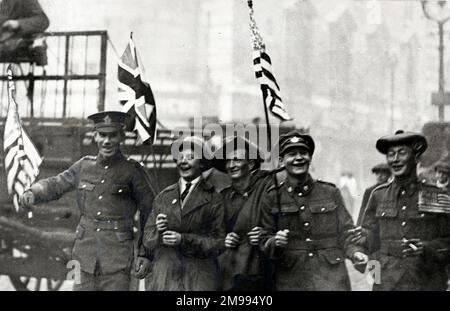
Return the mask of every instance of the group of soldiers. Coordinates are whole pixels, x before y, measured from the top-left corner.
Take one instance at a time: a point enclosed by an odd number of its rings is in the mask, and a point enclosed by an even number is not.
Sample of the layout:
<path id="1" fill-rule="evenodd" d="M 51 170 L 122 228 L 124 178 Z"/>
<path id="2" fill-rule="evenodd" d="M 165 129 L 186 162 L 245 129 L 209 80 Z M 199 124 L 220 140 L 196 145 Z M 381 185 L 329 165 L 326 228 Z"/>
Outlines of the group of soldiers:
<path id="1" fill-rule="evenodd" d="M 139 163 L 127 158 L 121 153 L 120 146 L 124 139 L 124 126 L 127 114 L 119 112 L 101 112 L 88 117 L 94 122 L 98 156 L 85 156 L 59 175 L 35 182 L 21 197 L 20 202 L 26 210 L 36 204 L 56 200 L 69 191 L 76 190 L 80 215 L 72 257 L 81 263 L 81 280 L 74 285 L 74 290 L 129 290 L 131 272 L 139 278 L 146 278 L 146 290 L 214 290 L 237 291 L 268 290 L 350 290 L 351 286 L 345 260 L 349 258 L 360 271 L 371 259 L 380 262 L 380 281 L 374 285 L 374 290 L 445 290 L 447 286 L 446 268 L 450 263 L 450 214 L 445 213 L 448 203 L 442 200 L 446 190 L 418 179 L 416 170 L 419 158 L 427 147 L 426 138 L 420 134 L 399 131 L 393 135 L 382 137 L 376 143 L 377 150 L 387 156 L 383 171 L 392 172 L 392 178 L 369 190 L 356 228 L 339 191 L 334 184 L 312 178 L 309 172 L 315 149 L 315 142 L 311 136 L 295 130 L 280 136 L 278 143 L 280 168 L 273 171 L 261 170 L 262 156 L 258 147 L 243 137 L 227 137 L 212 158 L 207 155 L 205 143 L 200 137 L 182 137 L 172 152 L 180 179 L 154 196 L 145 170 Z M 133 218 L 139 210 L 139 231 L 133 232 Z M 227 186 L 220 185 L 220 174 L 226 174 L 231 182 Z"/>

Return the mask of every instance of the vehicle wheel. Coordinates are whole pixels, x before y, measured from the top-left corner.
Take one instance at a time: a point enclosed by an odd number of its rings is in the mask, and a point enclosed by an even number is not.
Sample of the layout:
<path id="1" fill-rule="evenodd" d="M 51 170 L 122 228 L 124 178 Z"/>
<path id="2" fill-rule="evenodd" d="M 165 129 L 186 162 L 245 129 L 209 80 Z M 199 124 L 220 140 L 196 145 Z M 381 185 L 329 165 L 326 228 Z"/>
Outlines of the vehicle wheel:
<path id="1" fill-rule="evenodd" d="M 55 280 L 39 278 L 29 277 L 22 277 L 8 276 L 15 289 L 19 291 L 39 291 L 43 290 L 52 291 L 58 291 L 63 284 L 63 280 Z"/>

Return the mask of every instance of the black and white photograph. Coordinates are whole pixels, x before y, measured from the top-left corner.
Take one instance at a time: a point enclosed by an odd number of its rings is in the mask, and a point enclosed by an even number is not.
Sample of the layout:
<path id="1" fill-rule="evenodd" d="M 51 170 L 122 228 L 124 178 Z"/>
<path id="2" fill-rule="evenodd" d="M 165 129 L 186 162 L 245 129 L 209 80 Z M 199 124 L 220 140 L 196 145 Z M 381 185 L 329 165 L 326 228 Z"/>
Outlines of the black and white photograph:
<path id="1" fill-rule="evenodd" d="M 0 291 L 124 291 L 177 292 L 172 305 L 205 309 L 251 306 L 270 307 L 280 291 L 450 291 L 450 1 L 429 0 L 0 0 Z M 220 299 L 208 297 L 209 292 L 221 292 Z"/>

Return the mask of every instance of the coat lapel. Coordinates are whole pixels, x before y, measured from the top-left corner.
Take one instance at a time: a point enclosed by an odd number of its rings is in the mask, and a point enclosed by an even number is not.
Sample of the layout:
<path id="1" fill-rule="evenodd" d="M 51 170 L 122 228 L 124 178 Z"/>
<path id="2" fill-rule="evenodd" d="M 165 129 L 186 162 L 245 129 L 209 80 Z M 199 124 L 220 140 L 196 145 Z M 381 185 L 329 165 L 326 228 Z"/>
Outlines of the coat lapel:
<path id="1" fill-rule="evenodd" d="M 166 198 L 167 202 L 165 205 L 169 207 L 168 210 L 176 219 L 179 225 L 180 223 L 181 225 L 181 211 L 180 198 L 180 194 L 179 183 L 177 182 L 178 183 L 172 185 L 168 190 Z"/>
<path id="2" fill-rule="evenodd" d="M 212 186 L 208 183 L 201 179 L 198 185 L 194 188 L 192 192 L 187 198 L 181 211 L 181 217 L 183 217 L 188 214 L 192 212 L 198 208 L 204 205 L 209 203 L 208 199 L 205 195 L 205 190 L 211 190 Z"/>

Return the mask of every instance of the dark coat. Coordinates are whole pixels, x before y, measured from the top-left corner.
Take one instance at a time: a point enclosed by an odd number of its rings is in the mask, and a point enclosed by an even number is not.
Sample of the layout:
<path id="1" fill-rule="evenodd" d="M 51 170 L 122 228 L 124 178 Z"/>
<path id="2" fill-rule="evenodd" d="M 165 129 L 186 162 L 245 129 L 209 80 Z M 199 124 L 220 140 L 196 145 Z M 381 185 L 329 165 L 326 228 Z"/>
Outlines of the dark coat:
<path id="1" fill-rule="evenodd" d="M 201 179 L 199 184 L 194 188 L 181 209 L 179 182 L 166 188 L 155 198 L 152 212 L 149 217 L 145 227 L 144 244 L 153 263 L 153 267 L 147 290 L 161 290 L 176 291 L 180 290 L 193 291 L 209 291 L 218 289 L 219 274 L 216 260 L 223 248 L 224 240 L 224 211 L 222 198 L 215 190 L 213 186 Z M 180 233 L 182 237 L 180 245 L 176 247 L 164 246 L 155 224 L 156 218 L 159 213 L 167 214 L 168 230 Z"/>
<path id="2" fill-rule="evenodd" d="M 263 289 L 264 285 L 264 268 L 259 247 L 250 245 L 247 234 L 256 226 L 261 226 L 260 217 L 260 198 L 271 176 L 267 171 L 258 171 L 251 177 L 249 189 L 244 194 L 240 194 L 230 186 L 221 192 L 224 198 L 225 209 L 226 231 L 228 233 L 233 232 L 239 235 L 242 243 L 236 248 L 231 249 L 227 248 L 219 257 L 219 264 L 223 278 L 222 285 L 222 290 L 228 290 L 232 288 L 237 289 L 237 278 L 252 280 L 246 283 L 255 283 L 252 288 L 258 289 Z"/>
<path id="3" fill-rule="evenodd" d="M 352 256 L 354 252 L 362 249 L 350 243 L 350 237 L 348 230 L 354 228 L 352 218 L 344 205 L 342 197 L 335 185 L 313 179 L 308 175 L 308 180 L 300 187 L 296 188 L 285 182 L 270 186 L 262 199 L 263 212 L 262 217 L 263 224 L 275 233 L 279 230 L 289 229 L 287 249 L 275 247 L 274 236 L 269 236 L 264 246 L 266 253 L 276 264 L 275 286 L 277 290 L 350 290 L 350 283 L 344 259 Z M 277 203 L 277 190 L 279 195 L 280 209 Z"/>
<path id="4" fill-rule="evenodd" d="M 109 274 L 124 270 L 129 270 L 133 260 L 133 218 L 137 210 L 140 210 L 141 223 L 144 224 L 152 205 L 153 195 L 143 168 L 140 164 L 133 160 L 127 160 L 121 153 L 113 158 L 106 160 L 100 156 L 96 157 L 88 156 L 78 161 L 67 170 L 56 176 L 41 180 L 32 185 L 31 190 L 35 196 L 36 203 L 41 203 L 59 199 L 64 194 L 73 190 L 77 190 L 77 200 L 81 215 L 80 221 L 77 227 L 75 244 L 73 248 L 72 257 L 80 262 L 82 271 L 93 274 L 98 263 L 102 273 Z M 145 255 L 145 250 L 141 245 L 140 255 Z"/>
<path id="5" fill-rule="evenodd" d="M 0 4 L 0 28 L 6 20 L 18 20 L 20 27 L 18 34 L 25 36 L 43 32 L 49 27 L 49 21 L 41 6 L 37 0 L 3 0 Z"/>
<path id="6" fill-rule="evenodd" d="M 374 190 L 367 206 L 367 210 L 363 219 L 363 227 L 368 237 L 366 245 L 368 252 L 372 253 L 372 258 L 379 261 L 381 266 L 381 284 L 374 284 L 374 290 L 445 290 L 447 278 L 445 271 L 445 265 L 449 260 L 450 236 L 450 215 L 446 214 L 428 213 L 419 210 L 419 197 L 424 195 L 433 198 L 438 198 L 439 189 L 433 185 L 419 182 L 417 178 L 413 178 L 409 182 L 401 183 L 395 180 L 387 184 L 383 184 Z M 423 255 L 404 257 L 402 253 L 403 247 L 401 242 L 404 238 L 409 239 L 421 239 L 425 245 Z"/>

